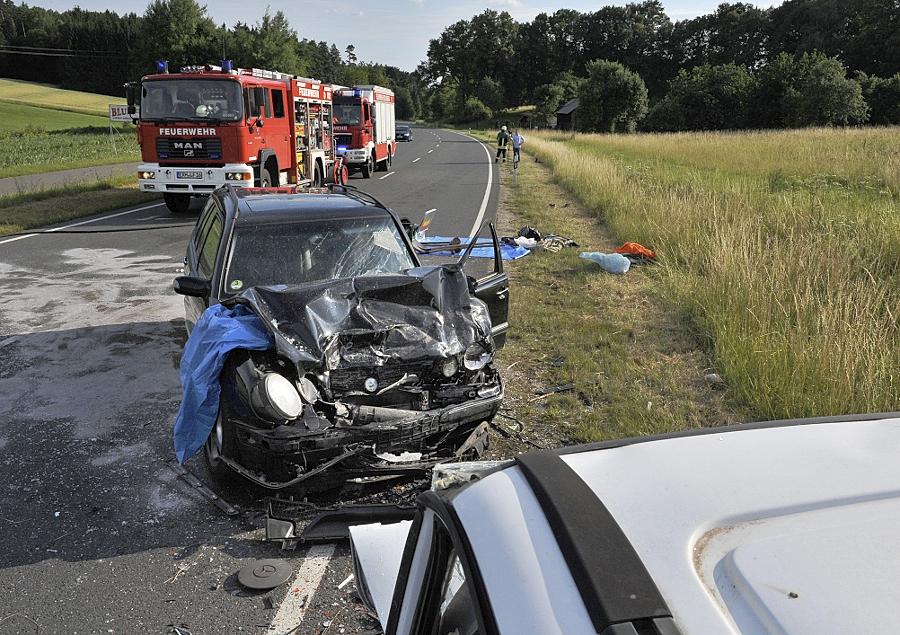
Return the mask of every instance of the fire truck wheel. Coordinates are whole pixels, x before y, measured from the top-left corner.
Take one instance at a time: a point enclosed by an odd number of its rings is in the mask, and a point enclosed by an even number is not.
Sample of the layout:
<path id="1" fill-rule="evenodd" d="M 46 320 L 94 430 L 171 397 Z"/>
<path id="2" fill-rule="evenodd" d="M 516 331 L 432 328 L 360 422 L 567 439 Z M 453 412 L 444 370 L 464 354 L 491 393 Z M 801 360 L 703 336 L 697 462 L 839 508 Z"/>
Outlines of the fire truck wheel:
<path id="1" fill-rule="evenodd" d="M 375 171 L 375 163 L 374 154 L 369 157 L 367 162 L 361 167 L 363 178 L 371 178 L 372 173 Z"/>
<path id="2" fill-rule="evenodd" d="M 314 176 L 312 184 L 314 188 L 319 188 L 323 186 L 323 179 L 322 174 L 320 169 L 317 164 L 314 171 Z"/>
<path id="3" fill-rule="evenodd" d="M 175 214 L 180 214 L 188 212 L 190 207 L 191 199 L 190 195 L 165 193 L 164 196 L 164 201 L 168 209 Z"/>
<path id="4" fill-rule="evenodd" d="M 349 181 L 349 171 L 346 165 L 341 167 L 340 174 L 340 185 L 347 185 Z"/>
<path id="5" fill-rule="evenodd" d="M 272 179 L 270 173 L 265 167 L 260 170 L 260 187 L 270 187 L 272 183 Z"/>

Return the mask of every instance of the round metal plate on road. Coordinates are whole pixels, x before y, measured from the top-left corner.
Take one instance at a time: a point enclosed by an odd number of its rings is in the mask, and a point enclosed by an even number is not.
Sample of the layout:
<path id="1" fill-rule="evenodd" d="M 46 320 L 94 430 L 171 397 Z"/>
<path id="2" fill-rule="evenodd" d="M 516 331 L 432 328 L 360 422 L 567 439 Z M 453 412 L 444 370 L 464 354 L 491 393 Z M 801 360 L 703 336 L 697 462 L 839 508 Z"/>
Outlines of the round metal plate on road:
<path id="1" fill-rule="evenodd" d="M 292 574 L 292 567 L 286 561 L 273 559 L 262 559 L 249 564 L 242 568 L 238 573 L 238 580 L 240 584 L 249 589 L 260 590 L 275 588 L 288 580 Z"/>

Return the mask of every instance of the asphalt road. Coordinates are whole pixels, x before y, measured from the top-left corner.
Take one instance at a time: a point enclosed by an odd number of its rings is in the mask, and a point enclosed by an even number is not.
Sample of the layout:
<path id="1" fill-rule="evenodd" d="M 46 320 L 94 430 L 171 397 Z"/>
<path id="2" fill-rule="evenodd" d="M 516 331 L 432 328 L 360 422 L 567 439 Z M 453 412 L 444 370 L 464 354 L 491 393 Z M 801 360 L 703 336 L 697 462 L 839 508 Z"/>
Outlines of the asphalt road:
<path id="1" fill-rule="evenodd" d="M 347 546 L 332 544 L 282 553 L 277 545 L 262 542 L 262 493 L 244 487 L 216 488 L 244 512 L 238 517 L 228 517 L 177 476 L 165 461 L 172 458 L 171 427 L 180 399 L 178 366 L 184 339 L 182 300 L 171 291 L 171 279 L 177 275 L 195 216 L 171 217 L 161 203 L 150 204 L 67 225 L 54 234 L 0 239 L 0 510 L 0 633 L 168 633 L 178 626 L 192 633 L 321 633 L 356 632 L 374 624 L 353 601 L 353 584 L 335 589 L 351 572 Z M 496 212 L 497 179 L 491 158 L 482 144 L 452 131 L 416 129 L 414 142 L 401 144 L 390 172 L 378 172 L 370 179 L 354 176 L 351 183 L 376 196 L 403 215 L 417 220 L 425 210 L 436 208 L 435 234 L 466 234 Z M 290 584 L 261 595 L 244 592 L 236 581 L 236 571 L 255 558 L 288 557 L 296 577 Z M 212 483 L 199 456 L 186 465 L 205 482 Z M 105 230 L 142 228 L 142 231 L 98 233 Z"/>

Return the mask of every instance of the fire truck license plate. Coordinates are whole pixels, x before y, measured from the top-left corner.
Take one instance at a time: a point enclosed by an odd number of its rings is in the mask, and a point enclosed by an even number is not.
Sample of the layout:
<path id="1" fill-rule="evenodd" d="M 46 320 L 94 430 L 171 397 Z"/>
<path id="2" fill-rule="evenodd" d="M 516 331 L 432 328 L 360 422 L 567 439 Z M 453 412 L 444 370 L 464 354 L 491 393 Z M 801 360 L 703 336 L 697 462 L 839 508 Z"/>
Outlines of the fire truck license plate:
<path id="1" fill-rule="evenodd" d="M 196 180 L 198 179 L 202 179 L 203 176 L 202 171 L 177 171 L 175 176 L 179 179 L 192 179 Z"/>

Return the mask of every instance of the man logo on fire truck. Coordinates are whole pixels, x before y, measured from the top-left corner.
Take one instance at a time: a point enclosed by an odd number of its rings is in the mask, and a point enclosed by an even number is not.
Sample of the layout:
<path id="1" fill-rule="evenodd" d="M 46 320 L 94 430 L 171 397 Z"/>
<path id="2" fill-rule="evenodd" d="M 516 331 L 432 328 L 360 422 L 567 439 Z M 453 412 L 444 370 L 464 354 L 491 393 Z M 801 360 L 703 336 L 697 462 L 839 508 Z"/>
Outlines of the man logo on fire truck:
<path id="1" fill-rule="evenodd" d="M 143 161 L 138 167 L 140 191 L 163 194 L 167 207 L 175 213 L 188 211 L 192 197 L 207 196 L 218 187 L 228 184 L 238 187 L 293 185 L 321 186 L 327 182 L 347 183 L 348 173 L 344 158 L 338 155 L 334 135 L 335 118 L 332 86 L 319 81 L 266 70 L 234 68 L 228 59 L 219 66 L 189 66 L 170 74 L 167 62 L 157 62 L 156 72 L 126 86 L 129 112 L 138 118 L 138 138 Z M 374 154 L 379 162 L 393 154 L 393 94 L 389 113 L 366 106 L 367 135 L 386 139 Z M 389 139 L 380 131 L 390 129 Z"/>

